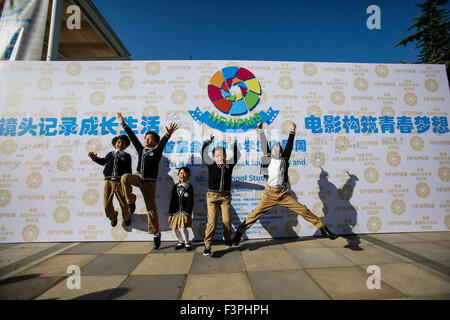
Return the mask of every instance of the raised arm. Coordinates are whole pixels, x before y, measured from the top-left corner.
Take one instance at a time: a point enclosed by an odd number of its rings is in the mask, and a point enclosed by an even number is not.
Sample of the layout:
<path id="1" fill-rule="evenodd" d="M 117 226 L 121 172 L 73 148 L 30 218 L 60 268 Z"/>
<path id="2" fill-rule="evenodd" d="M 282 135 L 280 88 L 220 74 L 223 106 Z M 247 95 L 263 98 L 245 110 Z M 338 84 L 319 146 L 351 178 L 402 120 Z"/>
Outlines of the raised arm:
<path id="1" fill-rule="evenodd" d="M 214 137 L 211 133 L 210 139 L 207 139 L 204 143 L 201 150 L 201 155 L 203 162 L 204 162 L 208 165 L 210 165 L 214 163 L 214 160 L 209 156 L 208 149 L 209 146 L 214 139 Z"/>
<path id="2" fill-rule="evenodd" d="M 295 135 L 296 125 L 297 124 L 293 123 L 290 126 L 290 131 L 287 143 L 284 151 L 282 156 L 288 161 L 290 158 L 293 148 L 294 139 Z"/>
<path id="3" fill-rule="evenodd" d="M 136 150 L 139 152 L 140 151 L 144 148 L 139 140 L 135 134 L 132 130 L 125 122 L 121 113 L 117 113 L 117 118 L 119 122 L 122 126 L 124 130 L 127 134 Z"/>
<path id="4" fill-rule="evenodd" d="M 89 152 L 88 155 L 93 161 L 100 165 L 102 165 L 104 166 L 107 162 L 106 158 L 101 158 L 97 156 L 98 155 L 93 152 Z"/>
<path id="5" fill-rule="evenodd" d="M 257 131 L 261 145 L 261 146 L 263 153 L 264 156 L 267 156 L 269 152 L 269 145 L 267 139 L 263 130 L 262 129 L 263 125 L 262 122 L 259 122 L 257 126 Z"/>

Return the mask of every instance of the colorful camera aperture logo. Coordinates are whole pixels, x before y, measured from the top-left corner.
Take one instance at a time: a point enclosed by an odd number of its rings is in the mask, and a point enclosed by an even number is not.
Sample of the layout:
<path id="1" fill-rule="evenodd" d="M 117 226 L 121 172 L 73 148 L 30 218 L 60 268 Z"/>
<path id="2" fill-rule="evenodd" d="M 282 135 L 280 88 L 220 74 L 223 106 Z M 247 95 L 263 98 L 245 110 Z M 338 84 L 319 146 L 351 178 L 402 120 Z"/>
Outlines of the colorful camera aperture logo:
<path id="1" fill-rule="evenodd" d="M 194 120 L 201 125 L 206 125 L 214 129 L 224 132 L 240 133 L 255 129 L 259 121 L 269 125 L 274 121 L 280 111 L 274 110 L 270 107 L 265 111 L 256 108 L 260 101 L 262 90 L 260 83 L 253 73 L 243 67 L 229 66 L 217 71 L 211 78 L 207 89 L 211 103 L 220 111 L 203 111 L 198 107 L 188 112 Z"/>
<path id="2" fill-rule="evenodd" d="M 259 82 L 253 73 L 244 68 L 240 67 L 231 66 L 222 69 L 213 75 L 208 86 L 208 94 L 211 101 L 217 109 L 226 114 L 234 116 L 243 115 L 255 108 L 260 101 L 261 89 Z"/>

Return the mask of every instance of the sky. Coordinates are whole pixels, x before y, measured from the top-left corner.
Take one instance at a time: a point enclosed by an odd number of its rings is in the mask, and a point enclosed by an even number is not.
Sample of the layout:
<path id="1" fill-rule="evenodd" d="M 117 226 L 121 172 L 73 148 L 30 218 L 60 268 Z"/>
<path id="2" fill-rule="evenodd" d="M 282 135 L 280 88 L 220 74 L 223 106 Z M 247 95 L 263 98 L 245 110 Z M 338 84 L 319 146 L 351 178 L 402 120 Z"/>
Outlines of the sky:
<path id="1" fill-rule="evenodd" d="M 411 63 L 417 59 L 417 52 L 412 44 L 402 47 L 392 48 L 395 44 L 411 33 L 403 33 L 420 14 L 419 8 L 414 6 L 415 2 L 423 4 L 424 0 L 281 0 L 274 1 L 262 0 L 227 0 L 137 0 L 133 1 L 113 0 L 91 0 L 130 52 L 132 60 L 188 60 L 191 55 L 193 60 L 243 60 L 382 63 L 397 63 L 400 59 Z M 377 5 L 380 9 L 380 29 L 367 29 L 366 22 L 373 13 L 365 13 L 369 5 Z"/>

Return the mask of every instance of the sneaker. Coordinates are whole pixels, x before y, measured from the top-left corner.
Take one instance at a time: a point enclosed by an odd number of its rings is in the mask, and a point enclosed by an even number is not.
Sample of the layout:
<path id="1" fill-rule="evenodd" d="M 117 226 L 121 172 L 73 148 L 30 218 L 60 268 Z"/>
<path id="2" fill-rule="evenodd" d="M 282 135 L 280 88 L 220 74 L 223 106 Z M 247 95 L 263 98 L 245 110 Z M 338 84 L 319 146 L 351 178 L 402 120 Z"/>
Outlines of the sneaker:
<path id="1" fill-rule="evenodd" d="M 330 240 L 335 240 L 337 237 L 337 235 L 332 232 L 325 226 L 324 226 L 318 230 L 322 231 L 321 232 L 324 238 L 325 237 L 332 239 Z"/>
<path id="2" fill-rule="evenodd" d="M 232 247 L 232 243 L 231 239 L 227 239 L 229 240 L 225 240 L 225 247 L 229 248 Z"/>
<path id="3" fill-rule="evenodd" d="M 154 249 L 158 249 L 160 247 L 161 241 L 161 235 L 159 234 L 156 238 L 155 236 L 153 240 L 154 242 Z"/>
<path id="4" fill-rule="evenodd" d="M 175 247 L 175 250 L 179 250 L 185 247 L 185 244 L 183 242 L 179 242 Z"/>
<path id="5" fill-rule="evenodd" d="M 111 226 L 114 227 L 117 225 L 117 219 L 113 221 L 111 221 Z"/>
<path id="6" fill-rule="evenodd" d="M 233 244 L 236 246 L 238 246 L 241 238 L 242 236 L 242 234 L 240 232 L 236 231 L 235 236 L 233 240 Z"/>
<path id="7" fill-rule="evenodd" d="M 131 222 L 131 218 L 128 220 L 124 221 L 124 225 L 128 227 L 129 225 L 130 227 Z"/>
<path id="8" fill-rule="evenodd" d="M 136 208 L 136 204 L 134 203 L 130 203 L 132 204 L 129 204 L 130 213 L 134 213 Z"/>
<path id="9" fill-rule="evenodd" d="M 203 254 L 205 256 L 210 256 L 211 254 L 211 248 L 205 247 Z"/>
<path id="10" fill-rule="evenodd" d="M 185 244 L 185 250 L 187 251 L 191 251 L 192 249 L 191 243 L 189 242 Z"/>

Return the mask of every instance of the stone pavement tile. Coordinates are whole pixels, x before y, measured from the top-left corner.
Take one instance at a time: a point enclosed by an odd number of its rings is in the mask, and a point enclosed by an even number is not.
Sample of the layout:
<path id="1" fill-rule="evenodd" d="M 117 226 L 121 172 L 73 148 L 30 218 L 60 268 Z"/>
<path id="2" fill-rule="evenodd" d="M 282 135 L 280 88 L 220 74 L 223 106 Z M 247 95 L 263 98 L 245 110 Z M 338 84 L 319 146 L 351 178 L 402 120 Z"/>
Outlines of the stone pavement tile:
<path id="1" fill-rule="evenodd" d="M 249 239 L 251 240 L 247 240 L 241 241 L 238 247 L 240 251 L 245 251 L 266 250 L 274 250 L 283 249 L 282 244 L 282 242 L 278 239 Z"/>
<path id="2" fill-rule="evenodd" d="M 141 300 L 179 300 L 186 280 L 186 274 L 177 274 L 175 275 L 139 275 L 129 276 L 111 295 L 108 299 Z"/>
<path id="3" fill-rule="evenodd" d="M 330 238 L 317 237 L 317 240 L 325 246 L 330 248 L 337 247 L 343 247 L 350 244 L 351 245 L 359 242 L 360 245 L 368 244 L 370 243 L 366 240 L 358 236 L 348 236 L 342 235 L 344 236 L 338 236 L 338 238 L 333 240 L 329 239 Z"/>
<path id="4" fill-rule="evenodd" d="M 435 244 L 448 248 L 450 248 L 450 240 L 446 240 L 444 241 L 438 241 L 434 242 Z"/>
<path id="5" fill-rule="evenodd" d="M 384 282 L 408 297 L 413 297 L 438 296 L 450 299 L 450 278 L 439 274 L 435 272 L 431 272 L 423 268 L 416 264 L 404 263 L 397 264 L 379 264 L 382 283 L 381 288 Z M 361 266 L 364 268 L 367 266 Z"/>
<path id="6" fill-rule="evenodd" d="M 304 270 L 275 270 L 273 271 L 268 271 L 248 272 L 248 276 L 256 299 L 259 300 L 327 300 L 331 298 L 318 286 Z"/>
<path id="7" fill-rule="evenodd" d="M 50 248 L 58 245 L 58 243 L 27 243 L 25 244 L 19 244 L 5 249 L 0 251 L 0 268 L 11 264 L 35 254 L 43 251 Z"/>
<path id="8" fill-rule="evenodd" d="M 116 254 L 110 254 L 106 255 L 102 255 L 91 261 L 91 262 L 81 269 L 81 275 L 127 275 L 132 272 L 137 265 L 145 258 L 145 255 L 129 254 L 130 255 Z"/>
<path id="9" fill-rule="evenodd" d="M 286 250 L 260 250 L 258 251 L 246 251 L 242 252 L 242 257 L 244 261 L 247 271 L 259 271 L 300 269 L 301 267 L 295 260 Z"/>
<path id="10" fill-rule="evenodd" d="M 254 297 L 251 286 L 246 273 L 244 272 L 232 272 L 228 273 L 189 274 L 186 282 L 181 300 L 253 300 Z"/>
<path id="11" fill-rule="evenodd" d="M 449 267 L 450 269 L 450 260 L 443 260 L 441 261 L 438 262 L 446 267 Z"/>
<path id="12" fill-rule="evenodd" d="M 123 242 L 119 243 L 106 252 L 104 253 L 107 254 L 148 254 L 152 249 L 153 251 L 153 242 L 144 241 L 142 242 Z"/>
<path id="13" fill-rule="evenodd" d="M 407 234 L 401 233 L 392 233 L 388 234 L 372 234 L 364 235 L 370 238 L 374 238 L 391 244 L 400 243 L 416 242 L 420 242 L 421 240 L 415 237 L 413 237 Z"/>
<path id="14" fill-rule="evenodd" d="M 289 254 L 304 268 L 336 267 L 343 266 L 353 266 L 354 264 L 341 255 L 329 248 L 305 248 L 301 249 L 288 249 Z"/>
<path id="15" fill-rule="evenodd" d="M 310 248 L 323 248 L 326 246 L 325 245 L 316 239 L 306 238 L 307 239 L 301 238 L 293 240 L 283 242 L 283 247 L 287 249 L 291 249 Z"/>
<path id="16" fill-rule="evenodd" d="M 0 281 L 0 299 L 5 300 L 28 300 L 36 298 L 44 292 L 51 288 L 64 278 L 59 276 L 53 277 L 40 277 L 37 275 L 29 274 L 31 275 L 26 275 L 14 276 Z"/>
<path id="17" fill-rule="evenodd" d="M 365 245 L 360 247 L 364 250 L 359 251 L 355 251 L 348 248 L 332 248 L 336 253 L 340 254 L 350 261 L 357 265 L 365 265 L 387 263 L 401 263 L 406 261 L 399 256 L 388 253 L 384 250 L 379 249 L 369 245 Z"/>
<path id="18" fill-rule="evenodd" d="M 119 243 L 116 242 L 84 242 L 86 243 L 81 243 L 76 246 L 65 251 L 60 254 L 66 254 L 70 255 L 77 254 L 87 255 L 98 254 L 103 254 L 109 250 L 113 247 Z"/>
<path id="19" fill-rule="evenodd" d="M 92 276 L 84 276 L 82 275 L 80 279 L 80 289 L 68 289 L 67 284 L 67 280 L 62 281 L 55 286 L 44 293 L 37 298 L 39 300 L 70 300 L 74 299 L 87 300 L 105 300 L 127 277 L 126 275 Z"/>
<path id="20" fill-rule="evenodd" d="M 411 252 L 426 259 L 435 260 L 433 261 L 450 260 L 450 249 L 432 242 L 418 242 L 416 243 L 406 243 L 396 244 L 396 246 Z"/>
<path id="21" fill-rule="evenodd" d="M 368 289 L 367 282 L 369 275 L 360 267 L 355 266 L 353 267 L 319 268 L 304 269 L 323 290 L 333 299 L 337 300 L 378 299 L 401 298 L 405 297 L 403 294 L 383 282 L 383 276 L 382 274 L 381 289 Z"/>
<path id="22" fill-rule="evenodd" d="M 132 275 L 143 275 L 166 274 L 188 274 L 190 270 L 195 253 L 192 252 L 188 253 L 174 253 L 152 254 L 147 255 L 143 261 L 136 267 L 132 273 Z"/>
<path id="23" fill-rule="evenodd" d="M 424 241 L 439 241 L 450 240 L 450 231 L 446 232 L 425 232 L 411 233 L 407 233 L 407 235 Z"/>
<path id="24" fill-rule="evenodd" d="M 45 276 L 68 276 L 71 275 L 67 273 L 67 267 L 71 265 L 75 265 L 81 268 L 88 264 L 90 262 L 98 256 L 96 255 L 57 255 L 41 262 L 22 272 L 18 275 L 27 274 L 37 274 Z"/>
<path id="25" fill-rule="evenodd" d="M 242 257 L 241 252 L 237 251 L 231 251 L 224 254 L 220 256 L 218 255 L 214 256 L 214 251 L 212 256 L 204 256 L 200 253 L 196 253 L 193 260 L 190 273 L 210 273 L 229 272 L 233 272 L 246 271 L 244 263 Z"/>
<path id="26" fill-rule="evenodd" d="M 16 245 L 19 243 L 0 243 L 0 251 Z"/>

